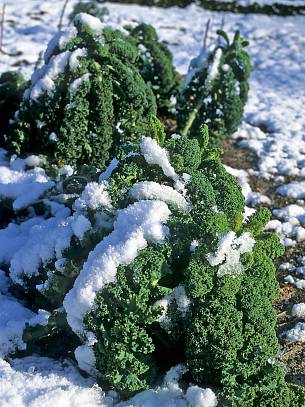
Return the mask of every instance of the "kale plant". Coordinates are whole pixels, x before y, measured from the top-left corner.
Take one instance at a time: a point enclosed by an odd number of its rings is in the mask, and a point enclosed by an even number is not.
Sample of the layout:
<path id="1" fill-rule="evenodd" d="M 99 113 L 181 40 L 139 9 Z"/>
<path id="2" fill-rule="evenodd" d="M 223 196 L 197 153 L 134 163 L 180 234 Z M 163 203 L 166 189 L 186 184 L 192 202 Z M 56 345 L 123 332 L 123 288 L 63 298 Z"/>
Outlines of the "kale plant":
<path id="1" fill-rule="evenodd" d="M 63 32 L 59 32 L 50 43 L 44 56 L 45 64 L 33 73 L 31 86 L 25 91 L 24 98 L 15 117 L 15 122 L 11 125 L 8 145 L 10 149 L 18 154 L 31 153 L 45 154 L 55 159 L 56 163 L 75 165 L 90 163 L 100 168 L 104 167 L 109 158 L 109 154 L 113 154 L 120 143 L 137 141 L 141 135 L 149 132 L 151 118 L 157 113 L 154 95 L 142 78 L 135 64 L 138 57 L 138 51 L 126 38 L 127 33 L 105 27 L 101 21 L 90 15 L 81 13 L 75 17 L 73 25 Z"/>
<path id="2" fill-rule="evenodd" d="M 178 128 L 182 135 L 192 138 L 200 138 L 200 129 L 203 124 L 208 124 L 210 132 L 210 142 L 213 146 L 217 145 L 229 135 L 236 131 L 238 126 L 241 122 L 249 88 L 248 82 L 252 67 L 249 54 L 244 49 L 248 44 L 237 31 L 231 43 L 227 34 L 221 30 L 217 32 L 223 41 L 210 51 L 204 48 L 199 56 L 191 62 L 190 68 L 183 88 L 179 96 L 177 106 L 177 114 Z"/>
<path id="3" fill-rule="evenodd" d="M 174 104 L 173 101 L 178 94 L 181 86 L 181 79 L 173 64 L 173 58 L 172 54 L 166 45 L 159 41 L 156 31 L 152 26 L 142 23 L 134 28 L 130 34 L 134 40 L 139 50 L 140 57 L 138 62 L 138 66 L 142 76 L 146 83 L 150 85 L 156 98 L 158 109 L 158 114 L 162 116 L 168 117 L 170 111 Z"/>
<path id="4" fill-rule="evenodd" d="M 0 80 L 0 107 L 1 111 L 0 120 L 0 147 L 4 147 L 6 144 L 5 142 L 8 131 L 9 121 L 13 119 L 14 114 L 18 108 L 19 105 L 22 99 L 22 97 L 26 84 L 24 77 L 20 73 L 12 71 L 1 73 Z"/>
<path id="5" fill-rule="evenodd" d="M 50 250 L 50 255 L 29 271 L 23 264 L 6 264 L 17 291 L 36 311 L 43 309 L 50 313 L 45 324 L 25 327 L 24 338 L 31 350 L 35 344 L 43 343 L 44 348 L 58 349 L 67 335 L 74 336 L 70 344 L 81 369 L 98 376 L 100 381 L 114 387 L 125 398 L 154 385 L 169 368 L 182 363 L 195 384 L 216 388 L 224 406 L 293 406 L 303 389 L 286 384 L 283 370 L 276 358 L 278 343 L 275 330 L 276 315 L 272 305 L 279 293 L 273 260 L 284 252 L 277 236 L 263 230 L 270 217 L 268 209 L 262 209 L 247 219 L 243 215 L 245 204 L 240 188 L 235 178 L 226 172 L 218 156 L 218 150 L 208 149 L 207 128 L 202 129 L 200 141 L 183 137 L 165 139 L 160 125 L 153 138 L 145 136 L 140 143 L 122 147 L 120 161 L 114 159 L 104 172 L 94 171 L 85 172 L 83 177 L 88 180 L 82 186 L 76 182 L 78 175 L 70 176 L 62 185 L 65 197 L 69 191 L 72 200 L 64 212 L 60 211 L 47 220 L 50 224 L 49 236 L 66 236 L 66 240 Z M 27 254 L 37 251 L 35 239 L 27 248 Z M 63 221 L 57 223 L 55 218 L 61 216 Z M 163 140 L 163 147 L 158 144 L 157 139 Z"/>
<path id="6" fill-rule="evenodd" d="M 105 16 L 109 15 L 109 10 L 105 7 L 100 6 L 98 1 L 96 0 L 85 1 L 80 1 L 76 3 L 75 4 L 71 13 L 69 16 L 69 20 L 72 21 L 78 13 L 86 13 L 91 15 L 102 20 Z"/>

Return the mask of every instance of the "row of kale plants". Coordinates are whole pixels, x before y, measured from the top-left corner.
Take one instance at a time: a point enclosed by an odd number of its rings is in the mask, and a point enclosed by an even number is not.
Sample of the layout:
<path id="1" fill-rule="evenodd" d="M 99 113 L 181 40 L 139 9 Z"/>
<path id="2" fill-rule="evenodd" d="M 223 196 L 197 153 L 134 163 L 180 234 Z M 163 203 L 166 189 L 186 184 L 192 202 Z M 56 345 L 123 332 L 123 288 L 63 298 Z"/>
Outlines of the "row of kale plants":
<path id="1" fill-rule="evenodd" d="M 216 44 L 204 50 L 190 64 L 189 71 L 184 81 L 175 69 L 171 52 L 159 39 L 153 27 L 145 24 L 124 27 L 108 26 L 93 16 L 82 13 L 76 15 L 67 30 L 58 32 L 48 45 L 43 62 L 34 72 L 29 83 L 13 71 L 1 75 L 0 81 L 1 135 L 1 159 L 9 180 L 0 190 L 0 265 L 10 282 L 10 292 L 38 315 L 24 327 L 23 342 L 8 350 L 10 354 L 27 354 L 35 352 L 56 357 L 71 356 L 83 371 L 96 376 L 100 383 L 119 392 L 123 400 L 159 383 L 160 378 L 173 366 L 181 366 L 181 383 L 190 383 L 213 388 L 222 406 L 301 406 L 305 396 L 304 388 L 286 382 L 284 369 L 276 358 L 279 348 L 276 332 L 276 313 L 272 306 L 280 291 L 273 262 L 284 250 L 277 236 L 263 230 L 270 217 L 269 210 L 263 207 L 250 216 L 245 216 L 245 201 L 236 179 L 226 171 L 221 161 L 221 141 L 236 130 L 241 121 L 248 93 L 251 62 L 245 48 L 248 44 L 237 31 L 232 40 L 221 30 Z"/>

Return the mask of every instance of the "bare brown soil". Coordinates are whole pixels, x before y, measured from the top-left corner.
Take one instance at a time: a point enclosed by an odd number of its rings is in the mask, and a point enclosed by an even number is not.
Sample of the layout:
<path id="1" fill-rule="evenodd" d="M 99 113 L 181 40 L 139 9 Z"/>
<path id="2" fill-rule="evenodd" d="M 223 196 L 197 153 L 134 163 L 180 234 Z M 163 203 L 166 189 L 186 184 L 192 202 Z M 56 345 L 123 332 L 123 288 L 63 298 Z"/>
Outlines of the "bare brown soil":
<path id="1" fill-rule="evenodd" d="M 277 276 L 280 286 L 280 291 L 278 300 L 274 305 L 277 315 L 277 331 L 281 346 L 281 350 L 279 360 L 285 364 L 288 380 L 294 383 L 305 385 L 305 348 L 304 343 L 289 343 L 282 337 L 282 333 L 296 324 L 297 319 L 291 316 L 291 311 L 293 304 L 305 302 L 305 290 L 301 290 L 287 283 L 284 278 L 290 272 L 278 269 Z M 257 170 L 257 156 L 251 151 L 238 147 L 237 140 L 227 139 L 222 146 L 225 152 L 222 158 L 225 164 L 234 168 L 247 170 L 252 169 Z M 279 183 L 249 174 L 249 182 L 253 191 L 261 193 L 268 196 L 271 200 L 270 209 L 280 208 L 296 202 L 293 200 L 276 194 L 276 189 L 279 185 Z M 289 262 L 290 264 L 297 265 L 297 259 L 305 254 L 305 242 L 300 242 L 296 246 L 287 248 L 285 254 L 277 262 L 277 266 L 283 263 Z M 286 177 L 284 182 L 289 182 L 294 179 L 290 177 Z"/>

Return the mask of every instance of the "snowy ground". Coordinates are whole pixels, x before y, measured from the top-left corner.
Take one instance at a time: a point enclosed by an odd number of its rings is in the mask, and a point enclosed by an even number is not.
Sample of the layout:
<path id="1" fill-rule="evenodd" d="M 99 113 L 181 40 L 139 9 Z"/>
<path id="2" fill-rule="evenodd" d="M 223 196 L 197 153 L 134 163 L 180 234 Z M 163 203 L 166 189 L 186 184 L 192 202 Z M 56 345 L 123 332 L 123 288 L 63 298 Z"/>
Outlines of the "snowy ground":
<path id="1" fill-rule="evenodd" d="M 234 137 L 242 148 L 251 149 L 257 156 L 257 166 L 245 172 L 232 170 L 242 183 L 248 204 L 272 204 L 269 197 L 250 191 L 249 177 L 256 176 L 268 178 L 279 185 L 276 193 L 289 199 L 289 205 L 281 208 L 274 208 L 274 219 L 269 226 L 280 234 L 287 246 L 300 245 L 305 239 L 305 85 L 305 17 L 280 17 L 209 12 L 192 5 L 186 9 L 162 9 L 108 4 L 111 20 L 122 24 L 143 21 L 153 24 L 157 29 L 162 40 L 168 43 L 174 55 L 175 63 L 181 73 L 186 73 L 189 60 L 197 54 L 202 44 L 206 22 L 211 18 L 210 40 L 214 37 L 224 17 L 226 30 L 232 32 L 238 28 L 251 43 L 249 50 L 254 60 L 254 70 L 251 80 L 249 101 L 247 105 L 244 123 Z M 114 394 L 107 395 L 90 379 L 84 379 L 70 362 L 59 363 L 46 358 L 32 357 L 16 359 L 10 363 L 0 359 L 0 406 L 52 406 L 56 403 L 61 406 L 75 406 L 116 405 Z M 1 55 L 0 72 L 13 68 L 20 69 L 29 77 L 39 54 L 56 31 L 63 1 L 59 0 L 7 0 L 4 37 L 4 50 L 17 56 Z M 188 405 L 210 407 L 214 405 L 212 400 L 193 389 L 193 393 L 184 394 L 173 381 L 169 381 L 156 392 L 150 391 L 123 405 L 126 406 L 184 406 Z M 9 334 L 12 342 L 17 341 L 21 324 L 32 317 L 22 306 L 6 294 L 5 279 L 0 270 L 0 344 L 6 342 Z M 287 272 L 286 281 L 301 290 L 305 289 L 305 275 L 302 257 L 297 265 L 288 263 L 281 268 Z M 305 340 L 304 306 L 300 305 L 292 311 L 297 323 L 296 330 L 290 333 L 290 339 Z M 6 309 L 16 310 L 16 314 L 8 320 Z M 69 1 L 67 15 L 71 10 L 73 1 Z"/>

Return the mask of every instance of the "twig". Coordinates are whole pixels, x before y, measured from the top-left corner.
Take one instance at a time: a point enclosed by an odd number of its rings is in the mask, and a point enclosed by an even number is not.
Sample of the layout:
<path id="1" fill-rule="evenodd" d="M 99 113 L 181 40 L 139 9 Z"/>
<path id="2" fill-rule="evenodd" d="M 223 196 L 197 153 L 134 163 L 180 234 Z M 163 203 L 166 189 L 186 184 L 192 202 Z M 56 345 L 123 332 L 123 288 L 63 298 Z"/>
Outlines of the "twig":
<path id="1" fill-rule="evenodd" d="M 210 24 L 210 20 L 209 18 L 206 25 L 205 34 L 204 32 L 203 48 L 206 49 L 207 43 L 208 35 Z"/>
<path id="2" fill-rule="evenodd" d="M 59 22 L 58 26 L 58 30 L 61 30 L 62 28 L 63 20 L 67 5 L 69 0 L 65 0 L 61 13 Z"/>
<path id="3" fill-rule="evenodd" d="M 4 30 L 4 20 L 6 4 L 4 2 L 2 6 L 1 20 L 0 37 L 0 50 L 4 49 L 3 48 L 3 44 Z"/>
<path id="4" fill-rule="evenodd" d="M 4 33 L 5 14 L 6 3 L 3 3 L 2 8 L 1 20 L 0 25 L 0 53 L 2 53 L 4 55 L 11 56 L 13 57 L 18 56 L 22 54 L 22 52 L 18 51 L 15 53 L 11 53 L 7 52 L 3 49 Z"/>

